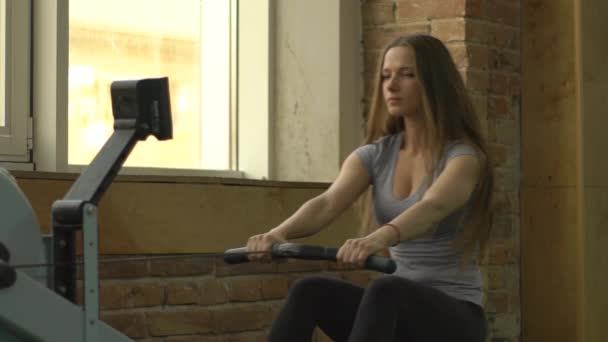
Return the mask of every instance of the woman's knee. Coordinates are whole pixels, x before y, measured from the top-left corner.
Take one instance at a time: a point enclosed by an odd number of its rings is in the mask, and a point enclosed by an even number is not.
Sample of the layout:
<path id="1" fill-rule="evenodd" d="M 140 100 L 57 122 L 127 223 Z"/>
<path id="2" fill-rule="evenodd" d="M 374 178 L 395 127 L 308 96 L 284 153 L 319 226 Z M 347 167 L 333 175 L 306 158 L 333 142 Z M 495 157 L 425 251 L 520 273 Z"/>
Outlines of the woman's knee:
<path id="1" fill-rule="evenodd" d="M 416 286 L 416 284 L 412 281 L 402 277 L 391 275 L 387 275 L 378 278 L 372 281 L 368 287 L 368 290 L 381 292 L 388 293 L 393 293 L 396 291 L 401 292 Z"/>
<path id="2" fill-rule="evenodd" d="M 366 290 L 367 296 L 373 298 L 374 301 L 383 300 L 390 303 L 396 300 L 402 301 L 406 301 L 418 292 L 417 289 L 420 286 L 414 282 L 405 278 L 397 276 L 390 275 L 380 277 L 372 281 L 368 286 Z"/>
<path id="3" fill-rule="evenodd" d="M 314 276 L 310 277 L 301 278 L 295 281 L 292 285 L 289 290 L 289 297 L 304 298 L 309 299 L 313 299 L 323 294 L 326 289 L 331 286 L 331 279 L 324 277 L 318 277 Z"/>

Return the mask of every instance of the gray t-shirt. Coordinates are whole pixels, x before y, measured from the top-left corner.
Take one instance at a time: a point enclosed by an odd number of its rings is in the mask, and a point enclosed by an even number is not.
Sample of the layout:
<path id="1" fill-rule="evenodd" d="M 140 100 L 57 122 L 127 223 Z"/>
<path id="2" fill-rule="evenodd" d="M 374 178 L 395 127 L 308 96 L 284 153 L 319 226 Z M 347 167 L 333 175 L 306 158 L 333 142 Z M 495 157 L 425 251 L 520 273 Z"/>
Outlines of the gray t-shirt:
<path id="1" fill-rule="evenodd" d="M 460 265 L 461 255 L 453 245 L 454 240 L 463 227 L 462 223 L 466 208 L 461 208 L 452 213 L 441 221 L 436 228 L 423 236 L 408 241 L 404 241 L 389 249 L 392 257 L 398 265 L 394 274 L 438 289 L 458 299 L 469 301 L 481 305 L 482 300 L 481 277 L 478 265 L 472 262 L 461 269 Z M 373 204 L 377 222 L 382 224 L 390 221 L 419 201 L 429 187 L 429 181 L 428 176 L 410 197 L 398 200 L 393 194 L 393 177 L 402 139 L 402 133 L 382 137 L 375 142 L 359 147 L 355 152 L 362 160 L 370 176 L 373 187 Z M 435 180 L 450 159 L 462 155 L 476 155 L 475 149 L 467 145 L 454 143 L 449 145 L 444 152 L 433 174 Z"/>

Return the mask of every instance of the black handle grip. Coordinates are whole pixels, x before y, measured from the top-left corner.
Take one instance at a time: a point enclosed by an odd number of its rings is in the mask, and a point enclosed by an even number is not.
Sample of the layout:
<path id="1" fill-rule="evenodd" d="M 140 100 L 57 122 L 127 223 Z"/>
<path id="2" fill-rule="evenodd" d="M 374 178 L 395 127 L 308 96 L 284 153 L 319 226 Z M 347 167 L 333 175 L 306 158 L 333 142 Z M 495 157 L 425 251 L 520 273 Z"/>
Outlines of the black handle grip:
<path id="1" fill-rule="evenodd" d="M 224 262 L 228 264 L 236 264 L 248 262 L 250 261 L 248 258 L 247 252 L 247 248 L 246 247 L 243 247 L 239 248 L 229 249 L 225 251 Z"/>
<path id="2" fill-rule="evenodd" d="M 313 260 L 325 260 L 336 261 L 337 253 L 339 249 L 334 247 L 326 247 L 300 244 L 296 243 L 285 243 L 281 244 L 275 244 L 270 252 L 273 258 L 289 258 Z M 392 259 L 378 256 L 369 256 L 364 268 L 390 274 L 396 270 L 396 264 Z M 225 252 L 224 261 L 229 264 L 245 263 L 249 261 L 246 247 L 230 249 Z"/>
<path id="3" fill-rule="evenodd" d="M 366 269 L 372 270 L 388 274 L 394 273 L 396 269 L 396 263 L 391 259 L 386 257 L 376 256 L 371 255 L 367 258 L 365 266 Z M 327 259 L 329 260 L 336 261 L 337 252 L 340 249 L 332 247 L 326 247 L 327 255 L 332 257 Z"/>

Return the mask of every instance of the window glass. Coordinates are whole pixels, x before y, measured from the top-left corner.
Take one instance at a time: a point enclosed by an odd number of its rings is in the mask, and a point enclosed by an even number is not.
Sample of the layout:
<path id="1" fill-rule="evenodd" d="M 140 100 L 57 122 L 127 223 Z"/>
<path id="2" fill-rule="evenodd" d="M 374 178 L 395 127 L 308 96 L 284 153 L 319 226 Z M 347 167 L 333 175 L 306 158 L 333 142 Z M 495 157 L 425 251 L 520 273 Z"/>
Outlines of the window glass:
<path id="1" fill-rule="evenodd" d="M 159 142 L 153 137 L 137 145 L 124 165 L 130 166 L 197 169 L 230 169 L 230 95 L 230 42 L 224 39 L 230 39 L 230 1 L 206 0 L 79 0 L 70 2 L 69 60 L 68 164 L 88 164 L 111 135 L 113 122 L 109 85 L 114 81 L 169 76 L 173 122 L 173 140 Z M 214 43 L 207 36 L 210 29 L 216 33 L 213 37 L 225 37 Z M 207 62 L 219 59 L 220 65 Z"/>
<path id="2" fill-rule="evenodd" d="M 5 59 L 6 51 L 6 25 L 7 21 L 6 12 L 6 0 L 0 0 L 0 127 L 4 127 L 6 124 L 6 112 L 5 99 L 6 95 L 5 90 L 6 76 L 5 78 L 6 66 Z"/>

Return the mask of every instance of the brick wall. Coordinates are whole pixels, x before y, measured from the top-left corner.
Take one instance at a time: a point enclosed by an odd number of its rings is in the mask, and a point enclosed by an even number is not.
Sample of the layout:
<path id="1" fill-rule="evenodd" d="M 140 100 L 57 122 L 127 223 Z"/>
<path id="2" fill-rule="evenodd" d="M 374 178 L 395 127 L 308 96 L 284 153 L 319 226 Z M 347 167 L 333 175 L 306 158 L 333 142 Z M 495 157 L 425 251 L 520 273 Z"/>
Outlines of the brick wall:
<path id="1" fill-rule="evenodd" d="M 365 110 L 370 99 L 372 76 L 375 70 L 382 47 L 396 36 L 411 33 L 427 33 L 441 39 L 449 48 L 464 78 L 478 113 L 482 117 L 496 160 L 498 207 L 489 254 L 483 269 L 486 281 L 486 308 L 491 329 L 490 341 L 520 341 L 519 238 L 520 116 L 520 0 L 363 0 L 362 7 L 364 29 L 363 45 L 365 65 Z"/>
<path id="2" fill-rule="evenodd" d="M 101 319 L 136 341 L 155 342 L 257 342 L 266 341 L 268 330 L 281 305 L 290 285 L 301 277 L 314 274 L 345 279 L 364 286 L 378 273 L 373 272 L 339 268 L 334 263 L 297 260 L 283 263 L 226 265 L 220 258 L 196 257 L 175 257 L 163 260 L 151 255 L 150 260 L 100 263 L 100 297 Z M 325 342 L 331 341 L 318 330 L 311 342 Z"/>

